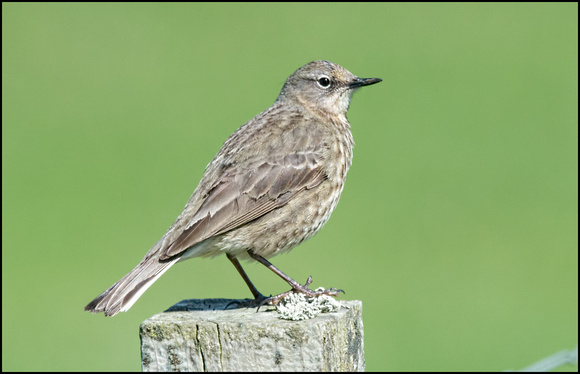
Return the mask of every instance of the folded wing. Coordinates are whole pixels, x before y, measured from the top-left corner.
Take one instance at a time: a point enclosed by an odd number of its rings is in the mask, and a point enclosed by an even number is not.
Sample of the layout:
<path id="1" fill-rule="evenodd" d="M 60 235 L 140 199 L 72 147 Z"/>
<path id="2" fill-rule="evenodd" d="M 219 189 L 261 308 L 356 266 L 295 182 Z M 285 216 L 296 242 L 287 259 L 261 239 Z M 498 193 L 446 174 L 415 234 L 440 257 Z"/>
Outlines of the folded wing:
<path id="1" fill-rule="evenodd" d="M 210 189 L 206 199 L 185 229 L 161 254 L 160 260 L 166 260 L 182 253 L 189 248 L 202 241 L 213 236 L 225 233 L 261 217 L 278 208 L 285 205 L 304 190 L 315 188 L 326 179 L 326 175 L 321 166 L 321 157 L 320 152 L 310 151 L 302 151 L 285 155 L 282 159 L 258 163 L 241 170 L 234 165 L 228 166 Z"/>

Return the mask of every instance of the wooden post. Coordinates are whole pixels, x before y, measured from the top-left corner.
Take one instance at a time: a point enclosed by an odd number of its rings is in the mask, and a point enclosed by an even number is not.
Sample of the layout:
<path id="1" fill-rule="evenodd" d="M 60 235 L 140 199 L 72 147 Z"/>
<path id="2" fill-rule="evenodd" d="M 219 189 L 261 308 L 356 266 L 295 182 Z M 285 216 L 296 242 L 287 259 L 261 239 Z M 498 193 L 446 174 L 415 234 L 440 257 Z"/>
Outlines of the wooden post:
<path id="1" fill-rule="evenodd" d="M 144 321 L 140 327 L 142 364 L 143 371 L 365 371 L 363 340 L 362 301 L 340 301 L 341 307 L 337 312 L 323 313 L 314 318 L 300 321 L 280 320 L 278 312 L 269 307 L 262 307 L 258 313 L 255 308 L 224 309 L 227 304 L 237 300 L 225 299 L 194 299 L 181 301 L 167 310 Z"/>

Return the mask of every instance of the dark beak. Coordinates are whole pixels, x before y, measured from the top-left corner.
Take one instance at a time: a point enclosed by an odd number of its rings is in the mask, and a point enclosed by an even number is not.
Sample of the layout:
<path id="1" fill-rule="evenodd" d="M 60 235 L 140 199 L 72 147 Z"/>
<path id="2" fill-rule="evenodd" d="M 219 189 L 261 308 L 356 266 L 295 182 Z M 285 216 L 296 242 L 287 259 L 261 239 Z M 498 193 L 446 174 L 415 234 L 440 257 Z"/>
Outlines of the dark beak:
<path id="1" fill-rule="evenodd" d="M 356 77 L 354 81 L 349 84 L 349 88 L 353 89 L 358 87 L 370 85 L 381 82 L 383 80 L 379 78 L 360 78 Z"/>

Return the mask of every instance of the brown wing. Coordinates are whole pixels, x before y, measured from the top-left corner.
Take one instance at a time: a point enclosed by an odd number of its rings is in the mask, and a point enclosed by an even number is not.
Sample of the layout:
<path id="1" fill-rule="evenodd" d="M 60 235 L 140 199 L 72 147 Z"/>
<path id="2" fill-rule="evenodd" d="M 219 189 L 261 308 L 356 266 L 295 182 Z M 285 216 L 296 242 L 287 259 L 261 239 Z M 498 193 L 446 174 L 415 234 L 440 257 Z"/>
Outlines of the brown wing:
<path id="1" fill-rule="evenodd" d="M 284 205 L 303 190 L 314 188 L 327 178 L 321 166 L 321 154 L 311 151 L 287 154 L 283 159 L 258 163 L 253 166 L 242 169 L 233 165 L 226 169 L 210 189 L 206 199 L 197 212 L 192 218 L 190 223 L 177 239 L 166 248 L 159 259 L 165 260 L 181 253 L 192 246 L 210 237 L 224 233 L 254 220 Z"/>

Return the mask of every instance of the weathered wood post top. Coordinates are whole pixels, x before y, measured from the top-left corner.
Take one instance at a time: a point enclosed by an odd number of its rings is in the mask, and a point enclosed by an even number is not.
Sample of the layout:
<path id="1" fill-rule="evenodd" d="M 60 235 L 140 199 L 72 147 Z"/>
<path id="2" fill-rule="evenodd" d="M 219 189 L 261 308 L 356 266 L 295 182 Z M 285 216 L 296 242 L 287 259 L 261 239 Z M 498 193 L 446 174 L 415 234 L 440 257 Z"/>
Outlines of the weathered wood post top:
<path id="1" fill-rule="evenodd" d="M 229 303 L 242 300 L 220 299 L 194 299 L 181 301 L 167 310 L 144 321 L 140 327 L 142 364 L 143 371 L 365 371 L 361 301 L 339 301 L 341 308 L 334 312 L 322 313 L 311 319 L 296 321 L 281 319 L 280 313 L 270 307 L 261 308 L 258 313 L 255 308 L 224 309 Z"/>

